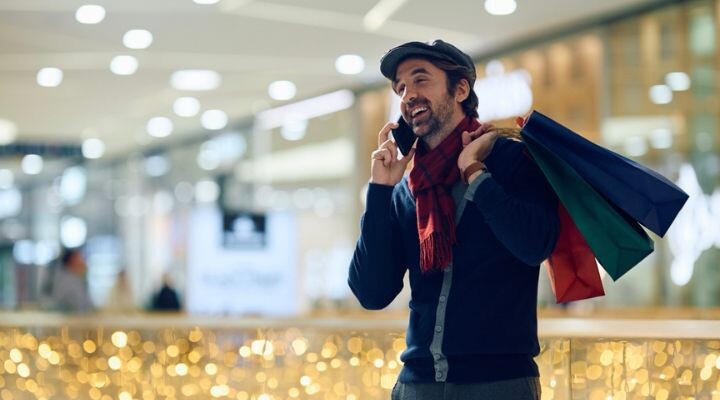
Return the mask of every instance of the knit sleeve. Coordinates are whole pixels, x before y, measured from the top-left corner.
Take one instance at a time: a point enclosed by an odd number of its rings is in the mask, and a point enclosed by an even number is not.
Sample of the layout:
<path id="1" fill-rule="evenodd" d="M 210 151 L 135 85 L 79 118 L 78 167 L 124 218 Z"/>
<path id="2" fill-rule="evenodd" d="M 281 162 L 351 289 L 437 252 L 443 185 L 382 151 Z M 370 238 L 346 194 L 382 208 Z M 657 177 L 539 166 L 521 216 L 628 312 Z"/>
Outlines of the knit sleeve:
<path id="1" fill-rule="evenodd" d="M 392 200 L 393 186 L 372 184 L 368 187 L 366 210 L 361 220 L 361 233 L 349 269 L 348 283 L 352 291 L 364 308 L 369 309 L 381 309 L 389 305 L 401 290 L 403 286 L 403 277 L 406 270 L 402 258 L 402 248 L 399 223 L 392 210 Z"/>
<path id="2" fill-rule="evenodd" d="M 499 139 L 486 163 L 491 174 L 478 184 L 472 197 L 473 202 L 481 213 L 495 235 L 504 246 L 519 259 L 529 265 L 538 265 L 549 256 L 554 248 L 559 232 L 559 221 L 557 215 L 557 197 L 539 168 L 526 150 L 523 143 L 507 139 Z"/>

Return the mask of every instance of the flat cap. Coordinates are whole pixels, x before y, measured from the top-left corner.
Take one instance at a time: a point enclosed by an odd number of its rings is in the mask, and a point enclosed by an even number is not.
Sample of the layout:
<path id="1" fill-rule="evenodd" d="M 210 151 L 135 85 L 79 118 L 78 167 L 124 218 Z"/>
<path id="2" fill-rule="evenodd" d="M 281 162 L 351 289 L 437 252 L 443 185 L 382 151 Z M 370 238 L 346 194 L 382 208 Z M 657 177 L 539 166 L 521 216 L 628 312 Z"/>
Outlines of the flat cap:
<path id="1" fill-rule="evenodd" d="M 390 80 L 394 80 L 398 65 L 404 60 L 410 57 L 430 57 L 450 62 L 457 65 L 469 68 L 473 73 L 473 77 L 476 73 L 474 63 L 471 57 L 454 46 L 441 40 L 436 40 L 431 43 L 419 42 L 415 41 L 406 43 L 391 49 L 381 58 L 380 69 L 382 74 Z"/>

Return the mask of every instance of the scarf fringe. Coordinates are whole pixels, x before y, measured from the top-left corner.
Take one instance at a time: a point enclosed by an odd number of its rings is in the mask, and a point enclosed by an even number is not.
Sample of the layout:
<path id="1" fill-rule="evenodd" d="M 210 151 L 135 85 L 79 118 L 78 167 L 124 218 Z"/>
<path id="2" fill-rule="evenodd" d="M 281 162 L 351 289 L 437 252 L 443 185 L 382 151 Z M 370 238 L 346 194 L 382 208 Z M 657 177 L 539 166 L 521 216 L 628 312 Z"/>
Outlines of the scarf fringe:
<path id="1" fill-rule="evenodd" d="M 455 242 L 454 230 L 450 230 L 450 235 L 437 232 L 433 232 L 427 237 L 420 242 L 420 268 L 422 273 L 427 273 L 434 269 L 440 271 L 444 271 L 448 266 L 452 260 L 452 247 Z"/>

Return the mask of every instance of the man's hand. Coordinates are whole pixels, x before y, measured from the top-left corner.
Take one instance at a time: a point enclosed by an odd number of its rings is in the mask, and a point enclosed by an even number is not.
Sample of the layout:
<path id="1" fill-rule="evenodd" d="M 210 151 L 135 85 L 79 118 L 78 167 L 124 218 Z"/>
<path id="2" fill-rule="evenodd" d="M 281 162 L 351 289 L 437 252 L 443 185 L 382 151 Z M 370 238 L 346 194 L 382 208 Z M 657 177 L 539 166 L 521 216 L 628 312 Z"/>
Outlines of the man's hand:
<path id="1" fill-rule="evenodd" d="M 378 149 L 372 153 L 371 170 L 371 177 L 370 182 L 373 183 L 393 186 L 400 182 L 408 164 L 415 154 L 415 148 L 411 149 L 408 155 L 398 160 L 398 149 L 396 143 L 389 138 L 389 134 L 392 129 L 397 128 L 398 124 L 394 122 L 388 122 L 381 130 L 378 135 Z"/>
<path id="2" fill-rule="evenodd" d="M 493 124 L 482 124 L 479 128 L 472 132 L 462 132 L 462 140 L 464 148 L 458 158 L 457 164 L 459 169 L 463 170 L 476 161 L 483 161 L 489 155 L 498 136 L 497 132 L 492 130 Z"/>

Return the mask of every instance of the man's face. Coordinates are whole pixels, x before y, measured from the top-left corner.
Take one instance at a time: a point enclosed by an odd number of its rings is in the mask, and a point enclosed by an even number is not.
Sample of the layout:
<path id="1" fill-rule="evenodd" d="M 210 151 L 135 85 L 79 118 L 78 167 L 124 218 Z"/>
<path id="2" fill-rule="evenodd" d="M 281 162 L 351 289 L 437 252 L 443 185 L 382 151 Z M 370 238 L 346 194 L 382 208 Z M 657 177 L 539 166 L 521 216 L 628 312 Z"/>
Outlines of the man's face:
<path id="1" fill-rule="evenodd" d="M 410 58 L 399 64 L 396 73 L 396 78 L 393 84 L 393 89 L 401 98 L 401 112 L 404 118 L 412 128 L 416 136 L 426 138 L 439 133 L 451 123 L 455 112 L 462 112 L 459 105 L 448 91 L 447 84 L 447 76 L 445 72 L 425 59 L 415 58 Z"/>

